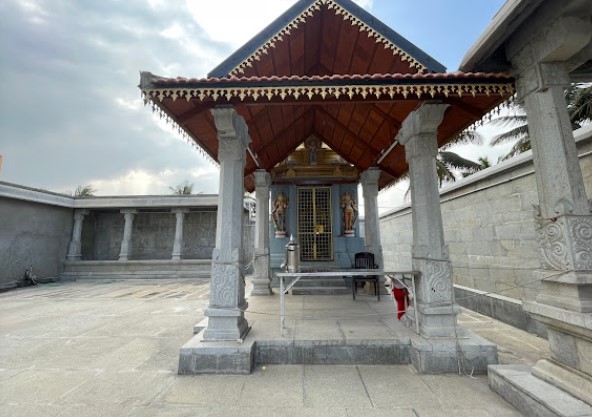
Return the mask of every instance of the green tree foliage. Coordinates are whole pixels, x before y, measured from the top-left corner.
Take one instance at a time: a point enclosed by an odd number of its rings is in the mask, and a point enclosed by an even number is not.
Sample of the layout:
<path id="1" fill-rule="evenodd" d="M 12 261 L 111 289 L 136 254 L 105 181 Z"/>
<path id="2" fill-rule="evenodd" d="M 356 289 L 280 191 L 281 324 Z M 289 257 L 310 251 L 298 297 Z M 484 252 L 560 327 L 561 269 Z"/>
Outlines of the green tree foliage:
<path id="1" fill-rule="evenodd" d="M 170 190 L 176 195 L 189 195 L 193 194 L 193 190 L 194 184 L 187 181 L 186 181 L 182 184 L 178 185 L 174 187 L 169 187 Z"/>
<path id="2" fill-rule="evenodd" d="M 89 185 L 85 186 L 80 186 L 79 184 L 73 194 L 74 198 L 82 198 L 94 196 L 94 194 L 96 191 L 93 187 Z"/>

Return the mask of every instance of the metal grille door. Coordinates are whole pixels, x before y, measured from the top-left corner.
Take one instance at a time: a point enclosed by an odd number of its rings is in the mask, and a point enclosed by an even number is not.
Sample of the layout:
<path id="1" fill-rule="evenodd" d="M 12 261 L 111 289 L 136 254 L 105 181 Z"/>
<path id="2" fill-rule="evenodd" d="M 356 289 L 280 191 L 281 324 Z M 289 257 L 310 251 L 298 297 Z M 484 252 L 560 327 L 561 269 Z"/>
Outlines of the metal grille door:
<path id="1" fill-rule="evenodd" d="M 331 196 L 331 187 L 297 187 L 298 204 L 298 234 L 300 246 L 301 261 L 329 261 L 333 259 L 332 225 Z"/>

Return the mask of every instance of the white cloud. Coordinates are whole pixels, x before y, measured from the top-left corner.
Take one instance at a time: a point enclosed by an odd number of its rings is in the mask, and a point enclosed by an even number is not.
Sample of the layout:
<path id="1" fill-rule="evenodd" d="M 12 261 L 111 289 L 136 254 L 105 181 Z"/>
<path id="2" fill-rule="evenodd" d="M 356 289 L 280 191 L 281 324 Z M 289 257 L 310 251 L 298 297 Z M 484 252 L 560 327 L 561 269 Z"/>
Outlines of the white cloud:
<path id="1" fill-rule="evenodd" d="M 166 38 L 171 39 L 183 39 L 186 35 L 186 33 L 181 25 L 177 22 L 175 22 L 175 23 L 164 30 L 160 32 L 160 35 Z"/>
<path id="2" fill-rule="evenodd" d="M 214 2 L 199 0 L 186 0 L 186 5 L 195 21 L 200 25 L 212 40 L 228 43 L 236 47 L 243 45 L 277 18 L 294 4 L 294 0 L 276 0 L 272 1 L 266 0 L 219 0 Z M 368 10 L 372 8 L 373 0 L 355 0 L 360 6 Z M 224 13 L 220 13 L 222 9 Z"/>
<path id="3" fill-rule="evenodd" d="M 39 3 L 33 0 L 21 0 L 19 3 L 20 6 L 27 15 L 28 13 L 28 22 L 35 24 L 45 24 L 47 20 L 48 14 Z"/>
<path id="4" fill-rule="evenodd" d="M 117 97 L 115 100 L 116 104 L 125 109 L 130 110 L 136 111 L 141 109 L 142 107 L 142 99 L 127 100 L 121 97 Z"/>
<path id="5" fill-rule="evenodd" d="M 212 177 L 218 177 L 218 170 L 213 165 L 210 167 L 196 168 L 187 170 L 175 169 L 165 169 L 159 172 L 153 172 L 143 169 L 136 169 L 130 170 L 123 175 L 111 178 L 107 178 L 90 180 L 89 183 L 96 191 L 96 195 L 165 195 L 171 193 L 170 188 L 187 181 L 194 184 L 194 192 L 217 193 L 217 185 L 214 187 L 209 186 L 212 182 Z M 76 188 L 77 184 L 71 187 Z"/>

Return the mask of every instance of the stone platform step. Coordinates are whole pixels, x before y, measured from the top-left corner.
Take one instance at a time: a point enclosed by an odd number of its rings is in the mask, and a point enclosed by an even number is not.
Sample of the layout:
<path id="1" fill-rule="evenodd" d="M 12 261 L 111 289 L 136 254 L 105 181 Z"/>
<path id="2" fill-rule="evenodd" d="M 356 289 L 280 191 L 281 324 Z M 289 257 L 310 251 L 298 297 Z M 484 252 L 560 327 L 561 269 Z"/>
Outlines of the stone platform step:
<path id="1" fill-rule="evenodd" d="M 337 277 L 333 278 L 307 277 L 303 277 L 296 283 L 292 289 L 292 295 L 345 295 L 351 293 L 351 287 L 348 287 L 346 282 L 347 278 Z"/>
<path id="2" fill-rule="evenodd" d="M 320 339 L 316 338 L 306 339 L 267 339 L 259 332 L 256 337 L 250 333 L 243 339 L 228 341 L 208 341 L 204 343 L 202 330 L 207 325 L 202 322 L 195 326 L 197 333 L 180 350 L 178 373 L 182 375 L 215 373 L 236 374 L 249 374 L 255 365 L 276 364 L 303 364 L 307 365 L 338 364 L 390 365 L 399 364 L 412 364 L 419 373 L 433 374 L 458 373 L 458 345 L 454 338 L 443 338 L 425 339 L 418 336 L 406 337 L 369 338 L 351 339 Z M 478 374 L 486 373 L 488 365 L 497 362 L 497 347 L 481 337 L 465 331 L 461 334 L 463 354 L 471 358 L 472 371 Z"/>
<path id="3" fill-rule="evenodd" d="M 293 295 L 343 295 L 350 294 L 351 290 L 344 286 L 332 286 L 328 287 L 320 286 L 308 287 L 293 287 L 291 291 Z"/>
<path id="4" fill-rule="evenodd" d="M 346 280 L 343 278 L 336 278 L 332 279 L 309 277 L 302 277 L 294 286 L 294 288 L 305 287 L 347 287 Z"/>
<path id="5" fill-rule="evenodd" d="M 310 365 L 319 364 L 358 364 L 377 365 L 408 364 L 412 362 L 411 354 L 412 348 L 410 340 L 382 339 L 362 340 L 285 340 L 257 341 L 255 348 L 255 362 L 261 364 L 306 364 Z"/>
<path id="6" fill-rule="evenodd" d="M 592 416 L 592 406 L 572 396 L 566 392 L 532 375 L 530 365 L 489 365 L 488 370 L 488 379 L 491 389 L 497 393 L 524 414 L 528 416 L 546 417 L 567 416 L 573 417 L 580 416 Z"/>

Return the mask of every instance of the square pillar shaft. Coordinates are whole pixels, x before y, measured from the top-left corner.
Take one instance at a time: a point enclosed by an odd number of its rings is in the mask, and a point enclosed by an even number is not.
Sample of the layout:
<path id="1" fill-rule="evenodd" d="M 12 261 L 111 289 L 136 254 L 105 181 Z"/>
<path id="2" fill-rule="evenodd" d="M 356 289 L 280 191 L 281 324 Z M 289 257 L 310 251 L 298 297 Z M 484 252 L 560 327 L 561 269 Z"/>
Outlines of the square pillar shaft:
<path id="1" fill-rule="evenodd" d="M 436 171 L 437 139 L 437 131 L 448 105 L 440 104 L 424 104 L 405 119 L 396 138 L 405 148 L 406 158 L 409 165 L 409 172 L 411 184 L 413 237 L 412 261 L 414 269 L 421 272 L 421 276 L 416 282 L 419 321 L 421 334 L 428 337 L 455 336 L 455 317 L 456 311 L 453 302 L 452 266 L 449 259 L 448 251 L 445 245 Z"/>
<path id="2" fill-rule="evenodd" d="M 182 252 L 183 244 L 183 235 L 184 217 L 188 210 L 189 209 L 173 209 L 172 212 L 176 214 L 176 219 L 175 234 L 171 259 L 174 260 L 180 260 Z"/>
<path id="3" fill-rule="evenodd" d="M 365 249 L 369 252 L 373 253 L 375 261 L 379 268 L 383 268 L 384 264 L 382 248 L 381 244 L 380 231 L 377 195 L 378 197 L 378 182 L 380 175 L 380 168 L 372 167 L 361 173 L 360 177 L 363 190 L 365 217 L 364 223 L 365 239 Z M 386 277 L 382 276 L 380 279 L 379 290 L 382 293 L 386 293 L 385 285 Z"/>
<path id="4" fill-rule="evenodd" d="M 380 168 L 372 167 L 361 173 L 361 181 L 363 189 L 365 216 L 365 233 L 366 249 L 374 254 L 376 264 L 381 268 L 384 266 L 383 261 L 379 222 L 377 197 L 378 193 L 378 181 L 380 174 Z"/>
<path id="5" fill-rule="evenodd" d="M 263 295 L 269 295 L 273 294 L 271 287 L 271 271 L 269 241 L 269 209 L 271 178 L 270 174 L 264 170 L 255 170 L 256 217 L 254 249 L 255 247 L 254 262 L 254 272 L 251 281 L 253 287 L 250 295 L 254 296 Z"/>
<path id="6" fill-rule="evenodd" d="M 570 83 L 569 70 L 588 60 L 592 33 L 589 7 L 588 14 L 579 16 L 558 16 L 553 23 L 542 28 L 525 42 L 525 38 L 517 37 L 506 46 L 506 54 L 511 61 L 515 73 L 518 100 L 523 101 L 526 110 L 539 202 L 534 211 L 536 234 L 540 249 L 541 269 L 534 272 L 534 276 L 541 279 L 541 290 L 535 301 L 525 301 L 523 306 L 533 317 L 547 326 L 551 358 L 539 361 L 532 369 L 533 375 L 585 402 L 592 405 L 592 363 L 589 356 L 592 351 L 592 247 L 592 218 L 590 204 L 585 192 L 584 183 L 563 90 Z"/>
<path id="7" fill-rule="evenodd" d="M 74 212 L 74 221 L 71 241 L 70 241 L 68 249 L 67 258 L 69 260 L 81 260 L 81 240 L 82 228 L 84 217 L 90 212 L 87 210 L 76 209 Z"/>
<path id="8" fill-rule="evenodd" d="M 124 227 L 123 236 L 121 244 L 121 248 L 119 258 L 120 261 L 127 261 L 131 253 L 132 243 L 133 224 L 134 218 L 138 211 L 134 210 L 125 209 L 120 211 L 124 216 Z"/>
<path id="9" fill-rule="evenodd" d="M 250 141 L 245 121 L 233 108 L 219 107 L 211 110 L 218 132 L 219 147 L 218 158 L 220 165 L 220 187 L 217 220 L 216 246 L 213 252 L 209 307 L 204 311 L 208 319 L 208 325 L 203 334 L 204 340 L 235 340 L 242 339 L 249 329 L 243 312 L 247 307 L 245 296 L 243 239 L 243 214 L 244 172 L 247 145 Z"/>

